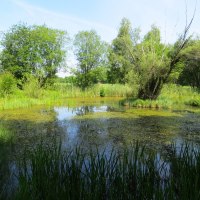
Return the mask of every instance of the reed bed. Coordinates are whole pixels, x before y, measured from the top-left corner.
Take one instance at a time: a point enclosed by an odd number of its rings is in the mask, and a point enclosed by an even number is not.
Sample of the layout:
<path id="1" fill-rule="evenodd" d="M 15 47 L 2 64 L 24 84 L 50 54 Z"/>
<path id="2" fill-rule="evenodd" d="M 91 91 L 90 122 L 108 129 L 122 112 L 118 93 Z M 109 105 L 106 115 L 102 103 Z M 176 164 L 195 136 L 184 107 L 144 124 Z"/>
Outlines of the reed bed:
<path id="1" fill-rule="evenodd" d="M 198 107 L 200 106 L 200 96 L 197 90 L 190 87 L 174 85 L 172 84 L 165 85 L 160 95 L 157 100 L 146 100 L 136 99 L 137 91 L 127 85 L 115 84 L 97 84 L 92 87 L 85 89 L 84 91 L 79 88 L 72 85 L 66 84 L 56 84 L 50 89 L 26 90 L 19 91 L 18 90 L 13 94 L 0 99 L 0 110 L 12 109 L 19 108 L 27 108 L 36 105 L 59 105 L 66 101 L 66 99 L 73 98 L 86 98 L 109 97 L 123 97 L 127 98 L 120 103 L 123 105 L 127 105 L 135 107 L 144 108 L 173 108 L 178 106 L 180 107 L 186 105 Z"/>
<path id="2" fill-rule="evenodd" d="M 97 84 L 92 87 L 85 90 L 84 91 L 77 87 L 74 87 L 70 85 L 64 84 L 60 84 L 51 89 L 38 89 L 38 91 L 34 91 L 34 89 L 26 90 L 18 90 L 13 94 L 3 98 L 0 98 L 0 110 L 3 110 L 19 108 L 28 108 L 35 105 L 47 105 L 47 106 L 64 104 L 68 98 L 86 98 L 107 97 L 127 97 L 132 95 L 132 89 L 128 86 L 117 84 L 113 85 L 109 84 Z"/>
<path id="3" fill-rule="evenodd" d="M 148 150 L 144 146 L 137 143 L 135 146 L 118 151 L 114 150 L 110 151 L 105 150 L 103 151 L 98 149 L 86 151 L 82 148 L 78 147 L 64 151 L 60 145 L 51 147 L 41 144 L 31 151 L 25 151 L 24 155 L 18 161 L 18 171 L 17 175 L 18 181 L 18 185 L 11 199 L 32 199 L 36 200 L 47 199 L 93 199 L 116 199 L 176 199 L 185 200 L 191 199 L 195 200 L 200 199 L 200 153 L 198 148 L 194 146 L 190 146 L 186 144 L 178 148 L 174 145 L 168 147 L 168 154 L 163 156 Z"/>

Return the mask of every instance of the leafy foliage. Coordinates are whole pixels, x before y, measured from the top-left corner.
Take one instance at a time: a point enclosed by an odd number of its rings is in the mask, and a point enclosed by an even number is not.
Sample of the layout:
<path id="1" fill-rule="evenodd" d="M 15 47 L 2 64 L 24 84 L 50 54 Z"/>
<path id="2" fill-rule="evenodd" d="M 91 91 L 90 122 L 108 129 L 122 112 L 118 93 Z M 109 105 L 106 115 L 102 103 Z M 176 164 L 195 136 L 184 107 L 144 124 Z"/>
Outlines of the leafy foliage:
<path id="1" fill-rule="evenodd" d="M 3 70 L 11 72 L 17 79 L 23 79 L 24 75 L 28 73 L 33 75 L 39 79 L 42 85 L 47 79 L 53 77 L 64 60 L 65 55 L 65 51 L 63 48 L 65 43 L 66 33 L 62 31 L 51 29 L 45 26 L 28 26 L 24 24 L 19 24 L 12 26 L 8 32 L 4 33 L 3 38 L 1 43 L 3 50 L 1 56 L 1 63 Z"/>
<path id="2" fill-rule="evenodd" d="M 5 97 L 11 94 L 15 91 L 17 86 L 17 82 L 12 74 L 8 73 L 3 73 L 5 74 L 1 74 L 0 77 L 0 95 L 1 97 Z"/>
<path id="3" fill-rule="evenodd" d="M 170 67 L 169 50 L 168 46 L 165 45 L 161 43 L 161 40 L 160 31 L 157 27 L 153 26 L 152 26 L 151 30 L 145 35 L 142 42 L 138 45 L 137 50 L 137 55 L 140 55 L 137 59 L 136 66 L 136 72 L 140 78 L 139 81 L 140 88 L 139 89 L 138 96 L 143 99 L 147 98 L 152 99 L 157 98 L 157 96 L 160 92 L 161 88 L 160 86 L 163 84 L 163 80 Z"/>
<path id="4" fill-rule="evenodd" d="M 130 49 L 132 52 L 134 41 L 137 41 L 138 37 L 139 29 L 132 30 L 130 21 L 128 19 L 124 18 L 121 23 L 117 37 L 114 39 L 111 45 L 109 53 L 110 69 L 108 72 L 108 76 L 109 82 L 114 83 L 121 83 L 125 84 L 127 81 L 127 76 L 129 72 L 133 66 L 133 60 L 129 53 Z"/>
<path id="5" fill-rule="evenodd" d="M 193 87 L 195 87 L 200 88 L 200 41 L 198 38 L 195 40 L 191 41 L 189 45 L 185 50 L 182 55 L 182 58 L 184 62 L 184 68 L 181 74 L 178 82 L 184 85 L 190 85 Z"/>
<path id="6" fill-rule="evenodd" d="M 78 33 L 75 37 L 74 43 L 75 51 L 74 51 L 78 61 L 78 68 L 76 72 L 76 74 L 78 78 L 78 85 L 82 87 L 84 89 L 89 86 L 93 84 L 95 81 L 94 82 L 95 76 L 96 78 L 97 67 L 101 67 L 105 65 L 106 59 L 107 45 L 103 42 L 102 42 L 100 38 L 96 33 L 96 32 L 92 30 L 90 31 L 82 31 Z M 98 68 L 99 69 L 104 69 L 102 68 Z"/>

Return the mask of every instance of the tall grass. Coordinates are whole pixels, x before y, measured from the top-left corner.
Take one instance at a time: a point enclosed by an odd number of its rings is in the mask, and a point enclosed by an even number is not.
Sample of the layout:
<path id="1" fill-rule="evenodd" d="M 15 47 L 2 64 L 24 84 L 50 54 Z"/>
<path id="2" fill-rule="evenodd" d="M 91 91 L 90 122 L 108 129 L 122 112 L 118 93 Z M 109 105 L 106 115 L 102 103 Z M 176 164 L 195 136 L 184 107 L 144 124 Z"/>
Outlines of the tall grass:
<path id="1" fill-rule="evenodd" d="M 85 89 L 84 91 L 80 89 L 81 88 L 75 86 L 62 83 L 58 83 L 54 85 L 54 89 L 55 89 L 62 92 L 63 93 L 65 93 L 66 97 L 100 97 L 101 90 L 102 91 L 104 91 L 105 97 L 125 97 L 132 96 L 134 91 L 133 90 L 130 86 L 126 85 L 118 84 L 97 84 L 91 87 Z"/>
<path id="2" fill-rule="evenodd" d="M 31 86 L 33 84 L 27 84 L 24 88 L 24 90 L 17 90 L 12 94 L 3 98 L 0 98 L 0 110 L 12 109 L 17 108 L 26 108 L 30 107 L 34 105 L 48 105 L 61 104 L 64 102 L 66 102 L 66 98 L 89 98 L 100 97 L 101 93 L 101 91 L 104 91 L 105 97 L 124 97 L 131 96 L 132 94 L 132 90 L 129 86 L 122 85 L 100 84 L 94 85 L 94 86 L 83 91 L 80 88 L 65 84 L 58 84 L 52 88 L 50 89 L 45 89 L 37 88 L 35 85 L 33 89 Z"/>
<path id="3" fill-rule="evenodd" d="M 17 190 L 13 195 L 13 199 L 35 199 L 33 200 L 42 199 L 88 199 L 139 199 L 178 199 L 185 200 L 191 199 L 195 200 L 200 199 L 200 153 L 198 149 L 184 145 L 177 151 L 177 146 L 170 146 L 170 156 L 164 157 L 146 150 L 143 146 L 137 144 L 134 147 L 120 151 L 103 152 L 98 150 L 85 153 L 84 149 L 78 148 L 73 149 L 63 152 L 60 145 L 51 147 L 40 145 L 33 151 L 26 152 L 18 165 L 19 169 L 18 178 L 19 181 Z"/>
<path id="4" fill-rule="evenodd" d="M 61 104 L 66 101 L 67 98 L 94 98 L 102 96 L 105 97 L 126 97 L 126 99 L 120 103 L 124 105 L 128 105 L 136 107 L 147 108 L 170 108 L 179 106 L 180 107 L 186 105 L 196 106 L 196 107 L 200 106 L 200 96 L 197 90 L 190 87 L 181 86 L 169 84 L 170 85 L 165 85 L 160 95 L 157 100 L 152 100 L 130 99 L 130 97 L 135 97 L 137 92 L 128 85 L 113 84 L 97 84 L 92 87 L 85 89 L 84 91 L 77 87 L 63 83 L 57 84 L 52 87 L 54 88 L 46 89 L 31 89 L 31 84 L 26 85 L 23 91 L 17 90 L 12 94 L 3 98 L 0 98 L 0 110 L 19 108 L 25 108 L 30 107 L 34 105 L 48 105 Z"/>
<path id="5" fill-rule="evenodd" d="M 182 86 L 174 84 L 166 84 L 163 89 L 159 98 L 160 99 L 167 99 L 172 101 L 174 105 L 175 104 L 184 104 L 193 99 L 200 97 L 200 95 L 197 89 L 193 88 L 189 86 Z"/>
<path id="6" fill-rule="evenodd" d="M 165 84 L 163 88 L 160 95 L 157 100 L 146 100 L 138 99 L 134 98 L 122 101 L 121 103 L 124 105 L 129 105 L 134 107 L 145 108 L 171 108 L 182 107 L 186 105 L 195 106 L 197 107 L 200 106 L 200 95 L 197 89 L 193 88 L 189 86 L 182 86 L 174 84 Z"/>

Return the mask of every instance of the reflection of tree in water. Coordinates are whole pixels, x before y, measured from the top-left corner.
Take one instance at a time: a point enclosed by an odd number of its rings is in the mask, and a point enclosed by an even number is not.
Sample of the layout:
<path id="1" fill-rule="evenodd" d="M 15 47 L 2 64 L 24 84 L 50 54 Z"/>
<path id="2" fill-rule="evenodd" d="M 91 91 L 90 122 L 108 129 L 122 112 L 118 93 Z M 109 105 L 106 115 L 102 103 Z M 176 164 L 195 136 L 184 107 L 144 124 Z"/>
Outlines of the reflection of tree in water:
<path id="1" fill-rule="evenodd" d="M 76 113 L 76 115 L 80 116 L 85 115 L 89 113 L 95 112 L 93 110 L 93 106 L 82 106 L 80 107 L 74 109 L 74 110 Z"/>
<path id="2" fill-rule="evenodd" d="M 76 113 L 76 115 L 81 116 L 86 115 L 90 113 L 99 112 L 115 112 L 113 111 L 118 112 L 116 111 L 120 110 L 113 107 L 107 106 L 98 106 L 100 107 L 92 106 L 83 106 L 81 107 L 80 107 L 72 109 L 73 110 L 71 111 Z"/>
<path id="3" fill-rule="evenodd" d="M 200 115 L 195 113 L 189 112 L 187 112 L 187 113 L 183 119 L 182 118 L 181 124 L 180 137 L 186 140 L 194 142 L 194 141 L 200 143 Z"/>
<path id="4" fill-rule="evenodd" d="M 0 199 L 4 199 L 3 198 L 6 192 L 6 187 L 9 183 L 10 172 L 9 167 L 10 164 L 9 157 L 10 152 L 9 151 L 10 149 L 8 148 L 8 144 L 1 141 L 0 142 Z"/>
<path id="5" fill-rule="evenodd" d="M 1 120 L 6 126 L 7 129 L 15 135 L 11 143 L 9 140 L 2 142 L 0 139 L 0 193 L 1 193 L 3 185 L 11 174 L 11 169 L 14 162 L 14 154 L 20 156 L 26 148 L 32 148 L 43 140 L 46 144 L 50 145 L 55 142 L 55 138 L 62 141 L 64 146 L 69 146 L 80 145 L 86 149 L 97 146 L 102 149 L 115 147 L 117 148 L 129 145 L 134 142 L 139 141 L 154 148 L 158 148 L 163 145 L 175 140 L 177 136 L 180 132 L 190 133 L 193 137 L 196 133 L 200 133 L 200 127 L 198 121 L 196 114 L 189 114 L 185 117 L 171 117 L 149 116 L 142 116 L 135 118 L 128 118 L 118 117 L 117 113 L 115 112 L 116 116 L 112 117 L 114 112 L 110 115 L 104 118 L 100 116 L 96 119 L 87 119 L 83 117 L 73 118 L 66 118 L 60 121 L 57 119 L 55 111 L 52 111 L 55 116 L 51 121 L 39 122 L 35 122 L 27 120 L 11 120 L 5 121 Z M 115 111 L 113 107 L 103 106 L 105 107 L 84 106 L 71 110 L 78 115 L 85 115 L 89 113 L 109 111 Z"/>

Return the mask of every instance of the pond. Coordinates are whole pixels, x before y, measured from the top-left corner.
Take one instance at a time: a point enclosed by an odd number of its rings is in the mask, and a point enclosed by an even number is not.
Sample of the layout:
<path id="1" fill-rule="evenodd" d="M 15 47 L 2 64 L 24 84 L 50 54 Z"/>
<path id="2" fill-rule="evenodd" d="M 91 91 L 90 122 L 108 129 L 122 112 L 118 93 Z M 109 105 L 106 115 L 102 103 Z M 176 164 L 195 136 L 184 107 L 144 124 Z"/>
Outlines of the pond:
<path id="1" fill-rule="evenodd" d="M 153 149 L 160 151 L 165 151 L 171 143 L 176 143 L 178 146 L 185 142 L 200 143 L 200 110 L 186 107 L 182 109 L 171 110 L 147 109 L 139 109 L 121 106 L 119 103 L 120 98 L 98 98 L 96 99 L 74 99 L 66 100 L 66 105 L 50 107 L 45 106 L 41 107 L 34 107 L 26 109 L 20 109 L 1 111 L 0 116 L 0 178 L 2 181 L 6 174 L 9 178 L 11 172 L 15 171 L 15 166 L 14 157 L 24 151 L 24 149 L 31 148 L 42 141 L 47 143 L 51 143 L 53 138 L 57 138 L 61 142 L 63 147 L 72 147 L 78 145 L 84 148 L 97 147 L 104 149 L 120 148 L 131 144 L 138 141 Z"/>
<path id="2" fill-rule="evenodd" d="M 76 145 L 76 144 L 85 146 L 92 145 L 104 147 L 117 147 L 131 144 L 136 141 L 139 141 L 156 148 L 173 143 L 179 143 L 192 141 L 193 142 L 200 143 L 200 111 L 196 109 L 186 108 L 180 110 L 136 109 L 137 108 L 124 107 L 119 104 L 119 99 L 107 98 L 98 98 L 96 99 L 83 99 L 73 100 L 75 99 L 66 100 L 66 104 L 62 106 L 46 107 L 34 107 L 27 109 L 21 109 L 1 111 L 0 116 L 0 139 L 1 143 L 8 143 L 12 141 L 12 145 L 13 151 L 20 151 L 21 146 L 31 146 L 42 140 L 47 141 L 51 140 L 54 137 L 59 137 L 64 145 Z"/>

